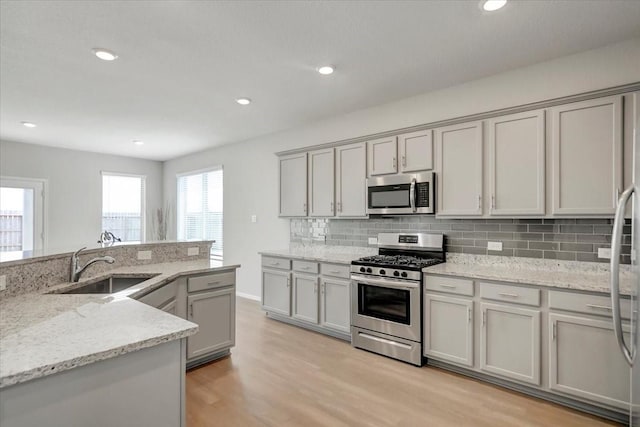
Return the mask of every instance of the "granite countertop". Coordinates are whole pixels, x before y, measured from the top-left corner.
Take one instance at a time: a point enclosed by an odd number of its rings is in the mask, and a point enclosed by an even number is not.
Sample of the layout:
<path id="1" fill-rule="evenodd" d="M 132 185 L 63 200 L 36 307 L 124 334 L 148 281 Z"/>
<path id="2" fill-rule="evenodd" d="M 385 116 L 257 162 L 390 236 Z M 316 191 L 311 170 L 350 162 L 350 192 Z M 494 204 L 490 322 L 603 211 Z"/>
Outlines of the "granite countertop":
<path id="1" fill-rule="evenodd" d="M 356 260 L 362 257 L 378 254 L 378 248 L 322 245 L 313 245 L 309 246 L 297 245 L 293 245 L 286 249 L 276 250 L 268 250 L 259 252 L 259 254 L 269 256 L 293 258 L 322 262 L 346 264 L 350 264 L 352 260 Z"/>
<path id="2" fill-rule="evenodd" d="M 125 267 L 112 270 L 101 276 L 136 274 L 155 274 L 155 276 L 135 286 L 114 294 L 56 294 L 30 293 L 0 300 L 0 389 L 9 386 L 121 355 L 195 334 L 199 328 L 196 324 L 164 312 L 132 299 L 143 295 L 182 275 L 236 269 L 238 265 L 224 265 L 206 260 L 196 260 Z M 69 289 L 101 279 L 97 277 L 81 281 L 77 284 L 62 284 L 49 290 L 58 291 Z"/>
<path id="3" fill-rule="evenodd" d="M 606 293 L 610 293 L 610 272 L 607 264 L 588 262 L 544 260 L 528 258 L 456 254 L 449 254 L 446 263 L 424 268 L 423 272 L 432 274 L 458 276 L 479 279 L 534 285 L 547 287 L 582 291 Z M 620 283 L 620 294 L 625 295 L 630 295 L 632 283 L 629 266 L 621 266 Z"/>

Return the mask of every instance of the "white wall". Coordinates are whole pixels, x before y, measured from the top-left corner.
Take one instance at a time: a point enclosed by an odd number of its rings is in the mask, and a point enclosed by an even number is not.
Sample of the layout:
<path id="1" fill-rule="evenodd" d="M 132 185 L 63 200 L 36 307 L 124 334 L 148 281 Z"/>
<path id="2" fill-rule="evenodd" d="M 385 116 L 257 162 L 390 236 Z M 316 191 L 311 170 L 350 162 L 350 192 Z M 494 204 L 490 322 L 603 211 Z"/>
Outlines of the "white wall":
<path id="1" fill-rule="evenodd" d="M 243 264 L 238 273 L 238 293 L 260 296 L 260 250 L 286 248 L 289 242 L 289 221 L 278 217 L 278 166 L 274 152 L 356 137 L 421 124 L 611 87 L 640 81 L 640 39 L 633 39 L 622 43 L 557 59 L 380 106 L 329 119 L 306 126 L 214 149 L 165 162 L 164 171 L 165 200 L 176 201 L 176 174 L 220 164 L 224 166 L 225 262 Z M 258 223 L 252 224 L 249 218 L 254 214 L 258 216 Z"/>
<path id="2" fill-rule="evenodd" d="M 162 170 L 163 166 L 161 162 L 49 147 L 5 141 L 0 141 L 0 176 L 48 179 L 48 251 L 67 250 L 84 246 L 95 247 L 101 231 L 102 187 L 101 171 L 146 175 L 146 201 L 148 212 L 162 206 Z M 148 226 L 147 236 L 151 236 Z"/>

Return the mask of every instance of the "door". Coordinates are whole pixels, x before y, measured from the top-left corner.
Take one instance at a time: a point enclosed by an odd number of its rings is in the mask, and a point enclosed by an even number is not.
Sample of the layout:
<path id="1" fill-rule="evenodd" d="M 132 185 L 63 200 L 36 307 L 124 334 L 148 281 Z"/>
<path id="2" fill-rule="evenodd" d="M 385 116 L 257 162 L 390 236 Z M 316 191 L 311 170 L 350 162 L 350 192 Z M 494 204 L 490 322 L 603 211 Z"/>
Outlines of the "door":
<path id="1" fill-rule="evenodd" d="M 489 131 L 489 168 L 491 195 L 490 204 L 490 215 L 545 215 L 545 113 L 543 109 L 527 112 L 494 118 L 488 121 Z"/>
<path id="2" fill-rule="evenodd" d="M 540 385 L 540 355 L 541 351 L 540 336 L 540 311 L 496 304 L 481 303 L 482 321 L 480 351 L 480 368 L 484 371 L 535 385 Z"/>
<path id="3" fill-rule="evenodd" d="M 341 217 L 366 217 L 366 194 L 367 190 L 366 185 L 366 143 L 357 143 L 344 146 L 336 147 L 335 151 L 336 161 L 336 216 Z"/>
<path id="4" fill-rule="evenodd" d="M 45 189 L 46 181 L 36 179 L 0 177 L 0 252 L 17 252 L 38 250 L 45 248 Z"/>
<path id="5" fill-rule="evenodd" d="M 433 149 L 432 130 L 426 130 L 400 135 L 398 138 L 398 142 L 400 157 L 400 169 L 403 173 L 429 170 L 433 170 Z"/>
<path id="6" fill-rule="evenodd" d="M 349 289 L 350 283 L 348 280 L 328 279 L 322 279 L 321 288 L 321 326 L 349 334 L 350 332 L 350 294 Z"/>
<path id="7" fill-rule="evenodd" d="M 308 215 L 321 217 L 334 216 L 335 212 L 334 201 L 334 180 L 335 176 L 334 167 L 334 149 L 328 149 L 312 151 L 308 153 L 308 190 L 309 206 Z"/>
<path id="8" fill-rule="evenodd" d="M 551 109 L 552 119 L 552 215 L 569 214 L 573 215 L 588 214 L 614 214 L 618 196 L 622 189 L 622 96 L 614 96 L 559 106 Z"/>
<path id="9" fill-rule="evenodd" d="M 280 170 L 279 168 L 280 189 L 280 209 L 279 216 L 288 217 L 302 217 L 307 215 L 307 153 L 300 153 L 281 157 L 279 158 Z"/>
<path id="10" fill-rule="evenodd" d="M 438 359 L 448 361 L 467 366 L 473 366 L 473 301 L 471 300 L 428 294 L 424 295 L 424 355 Z"/>
<path id="11" fill-rule="evenodd" d="M 625 409 L 629 407 L 630 379 L 630 368 L 618 348 L 611 321 L 600 320 L 549 313 L 549 386 L 551 390 Z M 628 340 L 629 327 L 625 325 L 623 329 Z"/>
<path id="12" fill-rule="evenodd" d="M 367 143 L 369 176 L 373 176 L 389 174 L 393 174 L 398 172 L 397 157 L 397 138 L 393 136 L 370 141 Z"/>
<path id="13" fill-rule="evenodd" d="M 483 145 L 482 122 L 474 122 L 445 127 L 436 129 L 436 172 L 438 173 L 437 214 L 441 216 L 449 215 L 462 216 L 482 216 L 483 160 Z"/>
<path id="14" fill-rule="evenodd" d="M 292 317 L 301 320 L 317 324 L 319 309 L 318 284 L 319 280 L 317 276 L 312 276 L 293 274 L 293 310 Z"/>
<path id="15" fill-rule="evenodd" d="M 188 309 L 188 320 L 198 324 L 200 330 L 194 335 L 187 338 L 187 359 L 195 358 L 234 346 L 235 340 L 235 292 L 233 286 L 225 289 L 189 295 L 187 299 Z"/>
<path id="16" fill-rule="evenodd" d="M 291 304 L 290 273 L 266 269 L 262 269 L 262 302 L 261 306 L 263 310 L 272 312 L 286 316 L 291 316 Z"/>

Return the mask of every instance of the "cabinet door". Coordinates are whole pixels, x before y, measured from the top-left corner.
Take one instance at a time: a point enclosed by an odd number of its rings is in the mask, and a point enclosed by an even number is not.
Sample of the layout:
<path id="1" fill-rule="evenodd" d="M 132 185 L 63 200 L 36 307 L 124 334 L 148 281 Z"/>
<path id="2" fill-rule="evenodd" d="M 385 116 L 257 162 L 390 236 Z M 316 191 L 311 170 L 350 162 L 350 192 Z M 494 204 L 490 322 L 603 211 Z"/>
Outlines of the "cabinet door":
<path id="1" fill-rule="evenodd" d="M 473 367 L 473 301 L 471 300 L 428 294 L 424 295 L 424 356 L 431 357 Z"/>
<path id="2" fill-rule="evenodd" d="M 176 311 L 177 306 L 175 298 L 162 307 L 160 309 L 165 312 L 173 315 L 177 315 L 177 309 Z"/>
<path id="3" fill-rule="evenodd" d="M 437 215 L 466 216 L 478 216 L 482 214 L 483 152 L 483 145 L 482 122 L 474 122 L 436 129 L 436 151 L 438 192 L 436 196 L 438 203 Z"/>
<path id="4" fill-rule="evenodd" d="M 329 328 L 346 333 L 350 333 L 350 283 L 348 280 L 322 279 L 321 288 L 321 326 Z"/>
<path id="5" fill-rule="evenodd" d="M 369 176 L 392 174 L 397 173 L 398 169 L 397 164 L 397 138 L 395 136 L 369 141 L 367 142 Z"/>
<path id="6" fill-rule="evenodd" d="M 536 385 L 540 385 L 540 355 L 541 351 L 540 340 L 540 311 L 525 309 L 503 305 L 481 303 L 482 316 L 481 343 L 481 370 Z"/>
<path id="7" fill-rule="evenodd" d="M 490 210 L 491 215 L 545 215 L 545 114 L 544 109 L 494 118 L 488 121 L 489 131 L 489 143 L 490 153 L 489 162 L 491 195 Z"/>
<path id="8" fill-rule="evenodd" d="M 400 166 L 401 172 L 411 172 L 429 170 L 433 170 L 433 149 L 432 130 L 426 130 L 400 135 L 398 138 L 398 142 L 400 157 Z"/>
<path id="9" fill-rule="evenodd" d="M 292 317 L 301 320 L 318 324 L 318 318 L 319 308 L 318 303 L 319 299 L 318 294 L 318 284 L 319 280 L 317 276 L 312 276 L 293 274 L 293 312 Z"/>
<path id="10" fill-rule="evenodd" d="M 596 320 L 550 313 L 549 318 L 549 385 L 552 390 L 585 399 L 627 409 L 630 401 L 630 369 L 618 347 L 611 321 Z M 623 324 L 623 330 L 629 343 L 629 327 Z"/>
<path id="11" fill-rule="evenodd" d="M 291 315 L 290 273 L 264 269 L 262 271 L 262 295 L 261 306 L 263 310 L 269 311 L 287 316 Z"/>
<path id="12" fill-rule="evenodd" d="M 292 217 L 303 216 L 307 215 L 307 153 L 301 153 L 279 157 L 280 169 L 279 168 L 280 176 L 280 216 Z"/>
<path id="13" fill-rule="evenodd" d="M 552 109 L 552 160 L 553 214 L 614 214 L 617 200 L 622 183 L 622 95 L 557 106 Z"/>
<path id="14" fill-rule="evenodd" d="M 333 216 L 335 212 L 334 207 L 334 149 L 328 149 L 312 151 L 308 153 L 308 180 L 309 216 Z"/>
<path id="15" fill-rule="evenodd" d="M 225 289 L 189 295 L 187 299 L 188 307 L 188 320 L 198 324 L 200 330 L 194 335 L 187 338 L 187 359 L 195 358 L 231 347 L 235 344 L 235 290 L 233 286 Z"/>
<path id="16" fill-rule="evenodd" d="M 366 143 L 357 143 L 348 145 L 342 146 L 336 148 L 336 216 L 343 217 L 366 217 Z"/>

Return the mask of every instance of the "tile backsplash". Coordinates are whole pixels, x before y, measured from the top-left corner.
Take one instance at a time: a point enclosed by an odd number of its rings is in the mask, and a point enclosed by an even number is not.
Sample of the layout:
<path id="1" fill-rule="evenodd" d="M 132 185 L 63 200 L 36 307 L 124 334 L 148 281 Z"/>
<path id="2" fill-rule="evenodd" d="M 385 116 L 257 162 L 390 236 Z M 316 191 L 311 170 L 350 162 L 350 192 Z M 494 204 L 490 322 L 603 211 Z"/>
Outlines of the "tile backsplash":
<path id="1" fill-rule="evenodd" d="M 443 233 L 446 237 L 446 251 L 459 253 L 526 257 L 564 260 L 608 262 L 607 259 L 597 258 L 598 248 L 610 247 L 613 219 L 437 219 L 431 216 L 408 216 L 404 217 L 376 218 L 355 220 L 339 219 L 290 219 L 290 241 L 298 243 L 319 244 L 368 247 L 368 237 L 376 237 L 381 232 L 416 232 Z M 622 263 L 630 264 L 631 242 L 631 225 L 628 219 L 623 231 Z M 489 251 L 486 244 L 490 242 L 502 242 L 503 251 Z"/>

